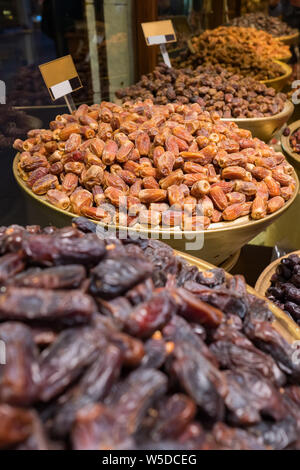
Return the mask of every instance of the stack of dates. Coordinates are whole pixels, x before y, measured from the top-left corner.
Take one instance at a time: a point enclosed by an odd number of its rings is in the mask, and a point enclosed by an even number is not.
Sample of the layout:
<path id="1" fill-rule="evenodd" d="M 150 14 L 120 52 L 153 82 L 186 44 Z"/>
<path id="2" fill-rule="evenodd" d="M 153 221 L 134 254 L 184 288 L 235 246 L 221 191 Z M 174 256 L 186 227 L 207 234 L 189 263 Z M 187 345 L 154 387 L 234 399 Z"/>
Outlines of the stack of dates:
<path id="1" fill-rule="evenodd" d="M 142 76 L 141 80 L 137 83 L 128 87 L 117 90 L 116 96 L 124 101 L 131 100 L 151 99 L 157 104 L 166 104 L 170 102 L 179 102 L 183 104 L 198 103 L 206 110 L 210 112 L 216 111 L 222 118 L 247 118 L 272 116 L 282 111 L 287 98 L 285 94 L 276 92 L 273 88 L 269 88 L 265 85 L 251 78 L 232 73 L 218 65 L 212 66 L 200 66 L 195 69 L 179 69 L 169 68 L 164 64 L 160 64 L 151 73 Z"/>
<path id="2" fill-rule="evenodd" d="M 254 28 L 257 30 L 261 30 L 265 31 L 275 37 L 289 36 L 292 35 L 297 34 L 298 30 L 289 26 L 288 24 L 284 22 L 278 17 L 267 15 L 262 12 L 252 13 L 246 14 L 240 17 L 235 18 L 229 22 L 229 25 L 235 26 L 248 27 Z"/>
<path id="3" fill-rule="evenodd" d="M 299 325 L 300 323 L 300 257 L 296 254 L 292 254 L 287 257 L 282 259 L 276 269 L 276 273 L 271 277 L 271 287 L 269 287 L 266 293 L 267 297 L 271 300 L 283 310 L 287 312 Z"/>
<path id="4" fill-rule="evenodd" d="M 290 141 L 290 145 L 292 149 L 293 152 L 300 154 L 300 131 L 298 128 L 291 136 L 289 140 Z M 289 128 L 286 128 L 284 134 L 285 135 L 289 135 L 290 131 L 289 132 Z"/>
<path id="5" fill-rule="evenodd" d="M 143 449 L 147 448 L 188 449 L 292 449 L 300 447 L 300 365 L 293 357 L 294 349 L 272 326 L 272 315 L 265 302 L 247 293 L 245 283 L 241 275 L 226 279 L 223 270 L 218 268 L 202 272 L 175 256 L 171 248 L 157 241 L 137 240 L 99 239 L 93 222 L 78 217 L 72 226 L 63 229 L 13 226 L 1 228 L 0 253 L 0 336 L 2 352 L 0 370 L 0 449 Z"/>
<path id="6" fill-rule="evenodd" d="M 127 226 L 178 227 L 184 230 L 205 229 L 212 223 L 231 221 L 248 214 L 254 219 L 261 219 L 283 207 L 286 201 L 292 197 L 295 191 L 295 181 L 293 177 L 293 167 L 287 163 L 283 154 L 275 151 L 265 143 L 251 136 L 251 131 L 240 129 L 234 122 L 221 122 L 218 113 L 208 114 L 198 103 L 190 104 L 170 103 L 166 105 L 154 105 L 150 99 L 142 102 L 126 103 L 121 106 L 107 102 L 90 106 L 82 105 L 71 115 L 60 115 L 50 123 L 50 130 L 40 129 L 30 131 L 26 140 L 17 139 L 13 145 L 20 153 L 18 168 L 21 176 L 35 194 L 45 196 L 48 201 L 59 208 L 107 223 L 116 223 Z"/>

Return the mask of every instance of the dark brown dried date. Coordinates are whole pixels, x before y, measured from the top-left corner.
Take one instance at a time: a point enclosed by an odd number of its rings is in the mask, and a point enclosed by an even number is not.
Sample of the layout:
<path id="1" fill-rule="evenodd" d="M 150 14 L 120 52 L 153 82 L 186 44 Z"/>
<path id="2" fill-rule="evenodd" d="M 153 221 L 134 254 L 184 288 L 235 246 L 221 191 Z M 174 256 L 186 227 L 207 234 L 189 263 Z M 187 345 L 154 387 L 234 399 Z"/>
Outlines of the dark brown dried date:
<path id="1" fill-rule="evenodd" d="M 113 298 L 123 294 L 128 290 L 151 275 L 152 269 L 152 264 L 145 259 L 140 259 L 128 256 L 124 256 L 117 259 L 107 259 L 102 262 L 91 271 L 91 282 L 90 291 L 93 295 L 105 298 Z"/>
<path id="2" fill-rule="evenodd" d="M 120 373 L 122 362 L 122 353 L 120 349 L 111 344 L 104 349 L 99 356 L 89 367 L 80 380 L 78 384 L 59 398 L 56 413 L 51 426 L 51 432 L 57 437 L 61 438 L 66 436 L 70 431 L 74 421 L 77 411 L 87 405 L 104 399 L 106 395 L 110 392 L 111 388 L 118 378 Z"/>
<path id="3" fill-rule="evenodd" d="M 241 425 L 243 426 L 258 423 L 261 419 L 260 413 L 270 417 L 277 421 L 283 419 L 286 414 L 286 409 L 281 399 L 280 393 L 271 382 L 264 378 L 257 372 L 251 372 L 246 369 L 235 369 L 230 371 L 226 371 L 225 374 L 228 390 L 224 399 L 226 406 L 230 412 L 229 420 L 235 425 Z"/>
<path id="4" fill-rule="evenodd" d="M 156 330 L 160 329 L 167 323 L 171 316 L 171 314 L 176 314 L 176 305 L 170 294 L 164 292 L 160 292 L 155 294 L 146 302 L 140 304 L 134 308 L 125 320 L 125 328 L 127 332 L 133 336 L 144 338 L 150 336 Z"/>
<path id="5" fill-rule="evenodd" d="M 90 327 L 81 327 L 77 328 L 71 328 L 61 333 L 53 344 L 42 352 L 39 363 L 40 367 L 40 399 L 43 401 L 48 401 L 56 396 L 66 389 L 73 381 L 77 379 L 86 367 L 93 363 L 106 345 L 106 341 L 104 337 L 100 335 L 98 331 Z"/>
<path id="6" fill-rule="evenodd" d="M 27 406 L 35 402 L 38 396 L 39 375 L 38 356 L 38 352 L 34 343 L 32 332 L 28 327 L 20 323 L 14 322 L 6 322 L 0 325 L 0 336 L 1 344 L 5 344 L 5 364 L 0 364 L 0 402 L 18 406 Z"/>
<path id="7" fill-rule="evenodd" d="M 51 289 L 59 289 L 76 288 L 80 286 L 80 285 L 86 277 L 86 272 L 83 266 L 79 265 L 69 265 L 67 266 L 60 266 L 47 268 L 43 270 L 36 268 L 25 271 L 14 277 L 9 283 L 17 287 L 25 287 Z"/>
<path id="8" fill-rule="evenodd" d="M 223 316 L 222 311 L 204 302 L 183 288 L 179 288 L 174 291 L 174 295 L 180 310 L 180 314 L 190 321 L 202 324 L 209 327 L 215 327 L 221 323 Z"/>
<path id="9" fill-rule="evenodd" d="M 4 293 L 0 295 L 0 320 L 21 320 L 27 322 L 37 321 L 44 322 L 60 322 L 70 326 L 73 325 L 88 322 L 92 314 L 97 310 L 95 302 L 90 296 L 85 294 L 80 291 L 65 290 L 55 291 L 48 289 L 39 289 L 9 286 Z"/>
<path id="10" fill-rule="evenodd" d="M 0 449 L 6 448 L 10 446 L 15 445 L 25 440 L 31 434 L 32 430 L 32 425 L 33 417 L 31 411 L 25 409 L 17 408 L 11 406 L 6 404 L 0 404 Z"/>
<path id="11" fill-rule="evenodd" d="M 221 372 L 211 363 L 193 346 L 187 342 L 177 342 L 172 355 L 173 359 L 171 365 L 171 369 L 176 376 L 181 386 L 186 392 L 190 396 L 194 399 L 197 404 L 208 417 L 215 420 L 222 420 L 225 411 L 223 399 L 227 391 L 226 381 Z"/>
<path id="12" fill-rule="evenodd" d="M 4 284 L 7 280 L 15 275 L 19 272 L 23 270 L 25 266 L 22 252 L 17 252 L 19 253 L 9 253 L 5 255 L 0 258 L 0 284 Z"/>

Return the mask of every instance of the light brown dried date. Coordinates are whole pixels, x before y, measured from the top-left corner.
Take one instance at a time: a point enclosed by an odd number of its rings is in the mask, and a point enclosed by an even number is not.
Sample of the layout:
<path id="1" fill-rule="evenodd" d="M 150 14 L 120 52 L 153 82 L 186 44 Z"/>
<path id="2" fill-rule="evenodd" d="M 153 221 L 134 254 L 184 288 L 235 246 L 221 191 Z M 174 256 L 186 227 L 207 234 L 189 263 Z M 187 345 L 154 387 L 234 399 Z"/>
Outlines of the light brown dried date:
<path id="1" fill-rule="evenodd" d="M 58 189 L 51 189 L 47 191 L 46 198 L 50 203 L 59 208 L 65 210 L 68 208 L 70 204 L 70 200 L 68 196 L 67 196 L 65 192 L 57 190 Z"/>
<path id="2" fill-rule="evenodd" d="M 40 178 L 35 181 L 32 187 L 32 191 L 36 194 L 41 195 L 46 194 L 50 189 L 54 189 L 58 187 L 58 181 L 57 176 L 48 174 Z"/>
<path id="3" fill-rule="evenodd" d="M 142 203 L 147 203 L 147 204 L 164 201 L 165 200 L 167 196 L 167 192 L 163 189 L 144 189 L 139 192 L 139 198 Z"/>
<path id="4" fill-rule="evenodd" d="M 285 201 L 284 200 L 281 196 L 276 196 L 269 199 L 269 200 L 267 204 L 267 209 L 268 213 L 272 213 L 275 212 L 284 206 Z"/>
<path id="5" fill-rule="evenodd" d="M 245 202 L 247 203 L 239 203 L 230 205 L 223 211 L 222 216 L 224 220 L 231 221 L 248 214 L 250 213 L 252 202 L 249 203 Z"/>
<path id="6" fill-rule="evenodd" d="M 82 207 L 87 206 L 92 206 L 93 200 L 93 196 L 88 190 L 84 189 L 79 189 L 79 188 L 71 194 L 70 199 L 72 210 L 75 214 L 81 214 L 81 211 Z"/>
<path id="7" fill-rule="evenodd" d="M 211 188 L 209 194 L 216 208 L 222 211 L 228 206 L 228 202 L 225 194 L 221 187 L 217 186 L 215 186 Z"/>

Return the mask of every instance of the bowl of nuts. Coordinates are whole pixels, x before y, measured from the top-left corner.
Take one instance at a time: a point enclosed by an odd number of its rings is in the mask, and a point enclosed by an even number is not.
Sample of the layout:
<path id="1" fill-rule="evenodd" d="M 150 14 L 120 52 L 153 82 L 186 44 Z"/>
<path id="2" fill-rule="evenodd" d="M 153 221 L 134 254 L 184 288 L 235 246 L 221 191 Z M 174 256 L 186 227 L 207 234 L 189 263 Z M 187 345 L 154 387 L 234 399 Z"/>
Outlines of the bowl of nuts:
<path id="1" fill-rule="evenodd" d="M 251 132 L 253 136 L 258 138 L 266 142 L 269 142 L 273 134 L 283 126 L 289 119 L 292 115 L 294 111 L 294 106 L 290 101 L 286 101 L 283 110 L 277 114 L 272 116 L 252 118 L 248 118 L 226 119 L 222 118 L 222 121 L 234 121 L 240 128 L 247 129 Z"/>
<path id="2" fill-rule="evenodd" d="M 287 157 L 294 167 L 298 170 L 300 170 L 300 135 L 299 131 L 300 125 L 300 121 L 298 120 L 293 123 L 289 126 L 285 128 L 282 134 L 281 139 L 281 143 L 283 150 L 287 156 Z"/>
<path id="3" fill-rule="evenodd" d="M 17 139 L 13 145 L 19 152 L 14 161 L 14 175 L 31 200 L 40 206 L 47 222 L 63 225 L 72 217 L 82 215 L 97 221 L 102 228 L 149 238 L 153 237 L 164 240 L 176 249 L 198 254 L 204 259 L 215 264 L 220 264 L 269 225 L 292 204 L 298 191 L 299 182 L 291 165 L 287 163 L 283 154 L 275 151 L 257 138 L 252 138 L 250 130 L 240 129 L 235 122 L 222 122 L 217 114 L 204 111 L 198 103 L 187 105 L 172 103 L 165 105 L 154 105 L 151 100 L 132 103 L 126 103 L 121 106 L 107 102 L 91 106 L 81 105 L 72 115 L 64 114 L 51 122 L 48 130 L 40 129 L 30 131 L 26 140 Z M 39 215 L 35 212 L 33 222 L 40 223 Z"/>

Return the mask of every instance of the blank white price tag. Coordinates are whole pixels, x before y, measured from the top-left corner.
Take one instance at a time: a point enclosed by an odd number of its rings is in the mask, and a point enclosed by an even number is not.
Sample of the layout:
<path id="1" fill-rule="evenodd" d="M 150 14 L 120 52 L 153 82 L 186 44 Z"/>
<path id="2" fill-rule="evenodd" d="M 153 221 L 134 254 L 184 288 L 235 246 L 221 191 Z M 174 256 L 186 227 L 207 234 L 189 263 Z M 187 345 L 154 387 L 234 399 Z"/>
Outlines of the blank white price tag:
<path id="1" fill-rule="evenodd" d="M 147 40 L 149 45 L 157 45 L 162 44 L 166 42 L 166 36 L 164 35 L 156 35 L 158 36 L 153 36 L 148 38 Z"/>
<path id="2" fill-rule="evenodd" d="M 50 87 L 50 91 L 51 90 L 55 100 L 60 98 L 67 94 L 71 93 L 72 92 L 72 88 L 70 83 L 69 80 L 67 80 Z"/>

